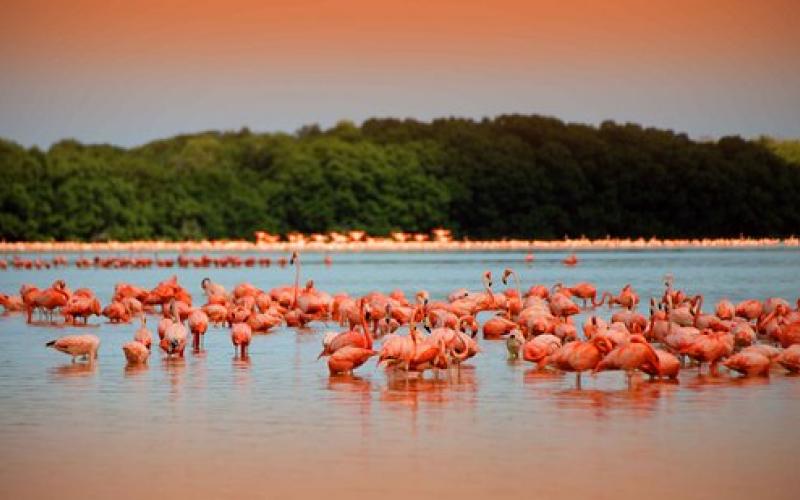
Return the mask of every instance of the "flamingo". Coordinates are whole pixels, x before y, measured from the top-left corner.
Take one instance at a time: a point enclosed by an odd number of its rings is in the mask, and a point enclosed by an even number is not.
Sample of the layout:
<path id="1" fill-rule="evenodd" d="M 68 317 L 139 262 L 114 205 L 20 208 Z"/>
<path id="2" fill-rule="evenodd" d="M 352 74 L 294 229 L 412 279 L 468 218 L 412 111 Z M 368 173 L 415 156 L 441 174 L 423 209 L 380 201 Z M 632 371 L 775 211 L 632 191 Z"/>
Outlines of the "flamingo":
<path id="1" fill-rule="evenodd" d="M 27 322 L 30 323 L 32 314 L 34 308 L 38 308 L 43 310 L 50 316 L 52 322 L 52 313 L 54 309 L 61 308 L 67 305 L 70 295 L 63 280 L 56 280 L 50 288 L 40 292 L 35 290 L 30 292 L 29 296 L 29 301 L 27 304 Z"/>
<path id="2" fill-rule="evenodd" d="M 235 350 L 240 349 L 240 357 L 243 359 L 247 359 L 248 355 L 247 351 L 252 337 L 252 332 L 250 326 L 246 323 L 237 323 L 232 326 L 231 333 L 231 339 Z"/>
<path id="3" fill-rule="evenodd" d="M 80 295 L 76 293 L 69 300 L 67 304 L 61 309 L 67 323 L 74 323 L 75 318 L 84 318 L 83 325 L 87 324 L 89 316 L 93 315 L 101 316 L 101 308 L 99 300 L 94 297 L 88 297 Z"/>
<path id="4" fill-rule="evenodd" d="M 0 303 L 4 308 L 6 312 L 18 312 L 23 310 L 25 306 L 24 302 L 20 296 L 12 295 L 8 295 L 0 293 Z"/>
<path id="5" fill-rule="evenodd" d="M 614 305 L 618 305 L 629 310 L 635 309 L 639 302 L 639 296 L 633 290 L 631 284 L 626 284 L 617 296 L 615 296 L 608 292 L 604 292 L 599 303 L 601 305 L 605 299 L 609 300 L 607 302 L 609 309 Z"/>
<path id="6" fill-rule="evenodd" d="M 46 343 L 46 347 L 51 347 L 59 351 L 72 356 L 73 363 L 76 357 L 83 356 L 89 363 L 93 363 L 96 358 L 100 343 L 99 336 L 88 335 L 71 335 L 63 336 L 55 340 Z"/>
<path id="7" fill-rule="evenodd" d="M 791 373 L 800 373 L 800 344 L 794 344 L 787 348 L 775 360 Z"/>
<path id="8" fill-rule="evenodd" d="M 576 386 L 580 389 L 581 381 L 581 372 L 595 368 L 605 354 L 612 350 L 613 346 L 609 340 L 603 336 L 599 335 L 585 342 L 581 341 L 571 342 L 561 347 L 550 356 L 549 363 L 563 371 L 571 371 L 576 372 Z"/>
<path id="9" fill-rule="evenodd" d="M 553 292 L 561 292 L 568 297 L 573 295 L 581 299 L 583 303 L 583 307 L 588 308 L 587 304 L 591 302 L 592 308 L 597 307 L 603 304 L 603 298 L 598 302 L 596 301 L 597 291 L 596 287 L 592 284 L 588 282 L 580 282 L 571 287 L 564 287 L 562 283 L 560 282 L 551 287 Z M 604 297 L 608 294 L 604 294 Z"/>
<path id="10" fill-rule="evenodd" d="M 507 307 L 510 317 L 516 317 L 522 309 L 520 280 L 516 272 L 510 268 L 505 268 L 502 278 L 503 284 L 508 285 L 508 279 L 511 275 L 514 277 L 516 288 L 505 290 L 508 295 L 507 301 Z"/>
<path id="11" fill-rule="evenodd" d="M 134 340 L 123 344 L 122 349 L 128 363 L 132 365 L 137 364 L 146 364 L 150 354 L 150 350 L 145 345 L 138 341 Z"/>
<path id="12" fill-rule="evenodd" d="M 748 346 L 743 349 L 739 352 L 755 352 L 760 354 L 766 357 L 772 361 L 776 361 L 783 351 L 775 347 L 763 344 L 753 344 L 755 345 Z"/>
<path id="13" fill-rule="evenodd" d="M 172 318 L 172 322 L 166 330 L 164 337 L 160 340 L 160 347 L 167 355 L 170 358 L 177 354 L 179 358 L 183 358 L 187 339 L 187 331 L 185 327 L 182 323 L 176 305 L 176 301 L 172 299 L 169 307 Z"/>
<path id="14" fill-rule="evenodd" d="M 616 347 L 602 358 L 603 359 L 594 367 L 593 374 L 605 370 L 625 370 L 628 387 L 631 387 L 631 378 L 634 370 L 641 369 L 646 364 L 656 371 L 660 371 L 660 360 L 655 350 L 646 340 L 642 335 L 632 335 L 628 344 Z"/>
<path id="15" fill-rule="evenodd" d="M 140 328 L 135 331 L 134 336 L 134 340 L 140 343 L 145 346 L 148 350 L 151 349 L 152 341 L 152 333 L 147 329 L 146 324 L 146 317 L 142 314 L 140 317 Z"/>
<path id="16" fill-rule="evenodd" d="M 551 296 L 549 304 L 552 314 L 565 319 L 571 315 L 580 314 L 580 308 L 563 292 L 560 291 L 555 293 Z"/>
<path id="17" fill-rule="evenodd" d="M 498 339 L 508 334 L 519 325 L 516 323 L 503 316 L 498 314 L 485 322 L 483 326 L 483 337 L 486 339 Z"/>
<path id="18" fill-rule="evenodd" d="M 328 367 L 331 375 L 347 373 L 352 375 L 353 370 L 361 366 L 371 357 L 378 353 L 372 349 L 372 339 L 365 322 L 363 331 L 364 341 L 364 347 L 359 347 L 348 345 L 334 351 L 330 356 L 328 360 Z"/>
<path id="19" fill-rule="evenodd" d="M 746 376 L 768 376 L 771 362 L 769 358 L 759 352 L 749 351 L 742 351 L 726 359 L 722 364 L 729 369 L 736 371 Z"/>
<path id="20" fill-rule="evenodd" d="M 763 309 L 763 305 L 760 301 L 753 299 L 745 300 L 736 305 L 735 312 L 736 316 L 741 317 L 749 321 L 756 320 L 762 313 Z"/>
<path id="21" fill-rule="evenodd" d="M 570 255 L 565 258 L 561 261 L 563 265 L 570 267 L 577 265 L 579 261 L 578 258 L 575 253 L 571 253 Z"/>
<path id="22" fill-rule="evenodd" d="M 215 325 L 220 325 L 224 324 L 227 320 L 229 311 L 225 305 L 215 304 L 206 304 L 201 308 L 208 318 L 209 322 Z"/>
<path id="23" fill-rule="evenodd" d="M 110 323 L 128 323 L 130 320 L 130 314 L 124 304 L 120 302 L 112 302 L 102 310 L 102 315 L 108 318 Z"/>
<path id="24" fill-rule="evenodd" d="M 653 348 L 659 360 L 658 367 L 646 362 L 638 367 L 641 371 L 647 374 L 652 378 L 660 378 L 667 377 L 673 380 L 677 379 L 681 367 L 681 363 L 675 355 L 663 350 Z"/>
<path id="25" fill-rule="evenodd" d="M 715 312 L 718 317 L 723 320 L 732 320 L 736 314 L 735 307 L 732 302 L 726 299 L 722 299 L 716 304 Z"/>
<path id="26" fill-rule="evenodd" d="M 710 373 L 717 376 L 717 366 L 721 359 L 731 355 L 733 351 L 733 338 L 728 333 L 705 330 L 693 340 L 690 344 L 686 345 L 680 349 L 680 354 L 685 354 L 694 359 L 698 362 L 699 366 L 698 370 L 702 370 L 702 363 L 707 361 L 710 365 Z"/>
<path id="27" fill-rule="evenodd" d="M 205 312 L 201 309 L 192 309 L 188 317 L 188 323 L 193 339 L 193 349 L 196 353 L 200 350 L 201 344 L 201 337 L 204 336 L 208 328 L 209 319 Z"/>
<path id="28" fill-rule="evenodd" d="M 562 340 L 555 336 L 550 334 L 543 334 L 534 337 L 527 341 L 522 347 L 523 359 L 537 364 L 537 369 L 541 370 L 549 363 L 549 356 L 562 347 Z"/>
<path id="29" fill-rule="evenodd" d="M 206 277 L 201 282 L 201 287 L 206 295 L 210 298 L 216 296 L 220 297 L 227 298 L 227 293 L 224 287 L 211 281 L 210 278 Z"/>

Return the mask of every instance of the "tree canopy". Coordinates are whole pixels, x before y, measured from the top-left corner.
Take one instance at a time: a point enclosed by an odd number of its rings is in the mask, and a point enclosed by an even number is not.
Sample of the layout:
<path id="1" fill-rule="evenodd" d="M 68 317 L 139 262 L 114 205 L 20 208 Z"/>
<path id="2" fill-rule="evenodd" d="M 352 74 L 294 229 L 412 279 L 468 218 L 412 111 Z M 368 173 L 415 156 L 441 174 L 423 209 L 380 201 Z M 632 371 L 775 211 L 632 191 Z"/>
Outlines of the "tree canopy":
<path id="1" fill-rule="evenodd" d="M 379 236 L 395 230 L 424 231 L 443 226 L 469 238 L 670 237 L 788 236 L 800 232 L 800 142 L 728 137 L 702 143 L 671 131 L 607 122 L 595 127 L 540 116 L 504 115 L 482 120 L 447 118 L 427 122 L 391 119 L 369 119 L 360 126 L 344 121 L 327 130 L 311 124 L 292 134 L 255 134 L 248 130 L 181 135 L 129 149 L 64 140 L 43 151 L 0 139 L 0 165 L 6 182 L 0 183 L 0 238 L 7 240 L 60 240 L 250 238 L 257 229 L 277 233 L 362 229 Z"/>

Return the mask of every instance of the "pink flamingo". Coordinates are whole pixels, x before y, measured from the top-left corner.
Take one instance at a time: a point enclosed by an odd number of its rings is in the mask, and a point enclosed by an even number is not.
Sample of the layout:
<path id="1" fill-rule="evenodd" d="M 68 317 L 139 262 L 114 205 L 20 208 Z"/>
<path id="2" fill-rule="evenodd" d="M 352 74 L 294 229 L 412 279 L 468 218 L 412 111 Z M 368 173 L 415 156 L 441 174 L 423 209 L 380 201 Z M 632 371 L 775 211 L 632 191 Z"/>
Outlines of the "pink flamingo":
<path id="1" fill-rule="evenodd" d="M 595 373 L 605 370 L 625 370 L 628 387 L 631 387 L 631 378 L 634 370 L 641 369 L 645 363 L 657 371 L 660 371 L 660 360 L 656 352 L 643 336 L 639 335 L 632 335 L 628 344 L 619 346 L 615 348 L 603 357 L 603 358 L 595 367 L 593 371 Z"/>
<path id="2" fill-rule="evenodd" d="M 746 376 L 768 376 L 771 362 L 769 358 L 760 353 L 752 351 L 742 351 L 726 359 L 722 364 L 729 369 L 736 371 Z"/>
<path id="3" fill-rule="evenodd" d="M 152 341 L 152 333 L 146 327 L 146 317 L 141 314 L 140 319 L 141 323 L 140 328 L 135 331 L 134 336 L 134 340 L 140 343 L 145 346 L 148 350 L 151 349 Z"/>
<path id="4" fill-rule="evenodd" d="M 800 373 L 800 344 L 794 344 L 787 348 L 775 360 L 791 373 Z"/>
<path id="5" fill-rule="evenodd" d="M 614 348 L 609 340 L 603 336 L 599 335 L 586 342 L 580 341 L 570 342 L 559 349 L 550 356 L 550 364 L 563 371 L 571 371 L 576 372 L 576 386 L 580 389 L 581 383 L 581 372 L 588 370 L 594 369 L 606 353 L 610 352 Z"/>
<path id="6" fill-rule="evenodd" d="M 201 345 L 201 337 L 204 336 L 208 328 L 209 318 L 202 309 L 192 309 L 188 317 L 188 323 L 193 339 L 192 345 L 195 352 L 199 352 Z"/>
<path id="7" fill-rule="evenodd" d="M 240 357 L 245 360 L 248 356 L 247 352 L 252 336 L 252 332 L 250 326 L 246 323 L 237 323 L 232 326 L 231 333 L 231 339 L 235 349 L 235 352 L 238 348 L 241 352 Z"/>
<path id="8" fill-rule="evenodd" d="M 187 341 L 187 331 L 185 327 L 182 323 L 176 305 L 176 301 L 173 299 L 170 304 L 170 310 L 172 317 L 172 323 L 166 331 L 164 336 L 160 342 L 161 349 L 170 357 L 177 354 L 179 358 L 184 358 L 184 352 Z"/>
<path id="9" fill-rule="evenodd" d="M 143 364 L 147 362 L 150 354 L 150 350 L 145 345 L 138 341 L 134 340 L 123 344 L 122 349 L 128 363 L 129 364 Z"/>
<path id="10" fill-rule="evenodd" d="M 46 347 L 51 347 L 59 351 L 72 356 L 73 363 L 76 357 L 82 356 L 91 363 L 96 359 L 100 343 L 100 339 L 94 335 L 67 335 L 46 343 Z"/>

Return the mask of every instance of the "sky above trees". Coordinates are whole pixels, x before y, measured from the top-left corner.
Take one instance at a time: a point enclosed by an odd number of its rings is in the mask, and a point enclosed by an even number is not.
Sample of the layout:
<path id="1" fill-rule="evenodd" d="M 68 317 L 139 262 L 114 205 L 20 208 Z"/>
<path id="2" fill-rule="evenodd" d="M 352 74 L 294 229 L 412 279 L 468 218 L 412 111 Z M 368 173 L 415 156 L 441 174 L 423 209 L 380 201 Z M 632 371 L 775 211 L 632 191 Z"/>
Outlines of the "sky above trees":
<path id="1" fill-rule="evenodd" d="M 368 1 L 364 0 L 216 1 L 12 0 L 4 4 L 0 32 L 0 135 L 26 145 L 46 146 L 65 137 L 130 146 L 178 133 L 211 129 L 292 131 L 309 122 L 330 126 L 342 119 L 361 121 L 373 116 L 412 117 L 425 120 L 451 115 L 477 118 L 511 112 L 538 113 L 597 125 L 603 120 L 630 121 L 688 133 L 694 138 L 726 135 L 800 137 L 800 3 L 793 0 L 625 0 L 613 2 L 584 0 L 548 1 Z"/>

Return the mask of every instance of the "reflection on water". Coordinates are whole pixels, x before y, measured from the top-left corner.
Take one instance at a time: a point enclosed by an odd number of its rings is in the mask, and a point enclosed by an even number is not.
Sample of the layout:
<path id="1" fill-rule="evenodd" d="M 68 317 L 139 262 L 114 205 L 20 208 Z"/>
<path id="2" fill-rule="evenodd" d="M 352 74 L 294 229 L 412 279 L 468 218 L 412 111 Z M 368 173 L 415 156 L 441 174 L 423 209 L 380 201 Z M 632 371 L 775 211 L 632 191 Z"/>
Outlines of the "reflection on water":
<path id="1" fill-rule="evenodd" d="M 144 375 L 149 369 L 149 365 L 146 363 L 127 363 L 124 368 L 123 374 L 127 377 L 138 377 Z"/>
<path id="2" fill-rule="evenodd" d="M 683 370 L 678 381 L 653 381 L 635 374 L 629 389 L 623 372 L 584 373 L 581 390 L 576 388 L 574 374 L 535 370 L 529 362 L 508 363 L 505 343 L 481 341 L 482 352 L 458 369 L 407 375 L 376 368 L 373 359 L 351 375 L 329 376 L 325 359 L 317 361 L 323 331 L 341 328 L 320 324 L 300 332 L 278 327 L 270 334 L 253 336 L 248 359 L 235 357 L 228 328 L 210 327 L 200 352 L 169 360 L 155 348 L 147 365 L 126 365 L 120 346 L 131 338 L 138 324 L 109 325 L 93 317 L 93 331 L 102 341 L 97 363 L 69 363 L 69 358 L 42 345 L 56 335 L 87 332 L 83 329 L 25 325 L 23 314 L 0 317 L 0 498 L 140 498 L 142 477 L 149 484 L 148 495 L 160 498 L 206 498 L 272 496 L 283 498 L 532 498 L 666 498 L 678 495 L 702 498 L 792 498 L 799 434 L 793 431 L 800 408 L 800 380 L 775 369 L 770 378 L 741 378 L 721 368 L 719 376 L 698 375 L 696 366 Z M 677 285 L 705 295 L 710 305 L 723 296 L 735 301 L 754 295 L 795 298 L 800 277 L 800 253 L 762 250 L 758 252 L 601 253 L 582 255 L 580 265 L 570 270 L 560 265 L 561 254 L 538 255 L 531 266 L 516 265 L 523 284 L 592 281 L 601 289 L 617 290 L 630 281 L 645 298 L 660 292 L 664 272 L 673 272 Z M 481 271 L 520 264 L 525 254 L 337 255 L 329 268 L 309 258 L 303 274 L 329 293 L 403 289 L 408 296 L 424 287 L 436 299 L 459 287 L 478 288 Z M 0 273 L 0 292 L 14 292 L 24 281 L 46 286 L 59 276 L 72 288 L 90 285 L 106 303 L 119 280 L 151 287 L 173 271 L 200 298 L 199 282 L 207 275 L 229 289 L 245 279 L 264 289 L 294 281 L 293 267 L 260 270 L 80 271 L 71 268 L 54 271 Z M 647 488 L 631 478 L 644 478 Z"/>
<path id="3" fill-rule="evenodd" d="M 97 363 L 81 362 L 75 362 L 58 366 L 50 369 L 50 373 L 57 379 L 68 379 L 78 377 L 84 377 L 92 375 L 97 371 Z"/>

